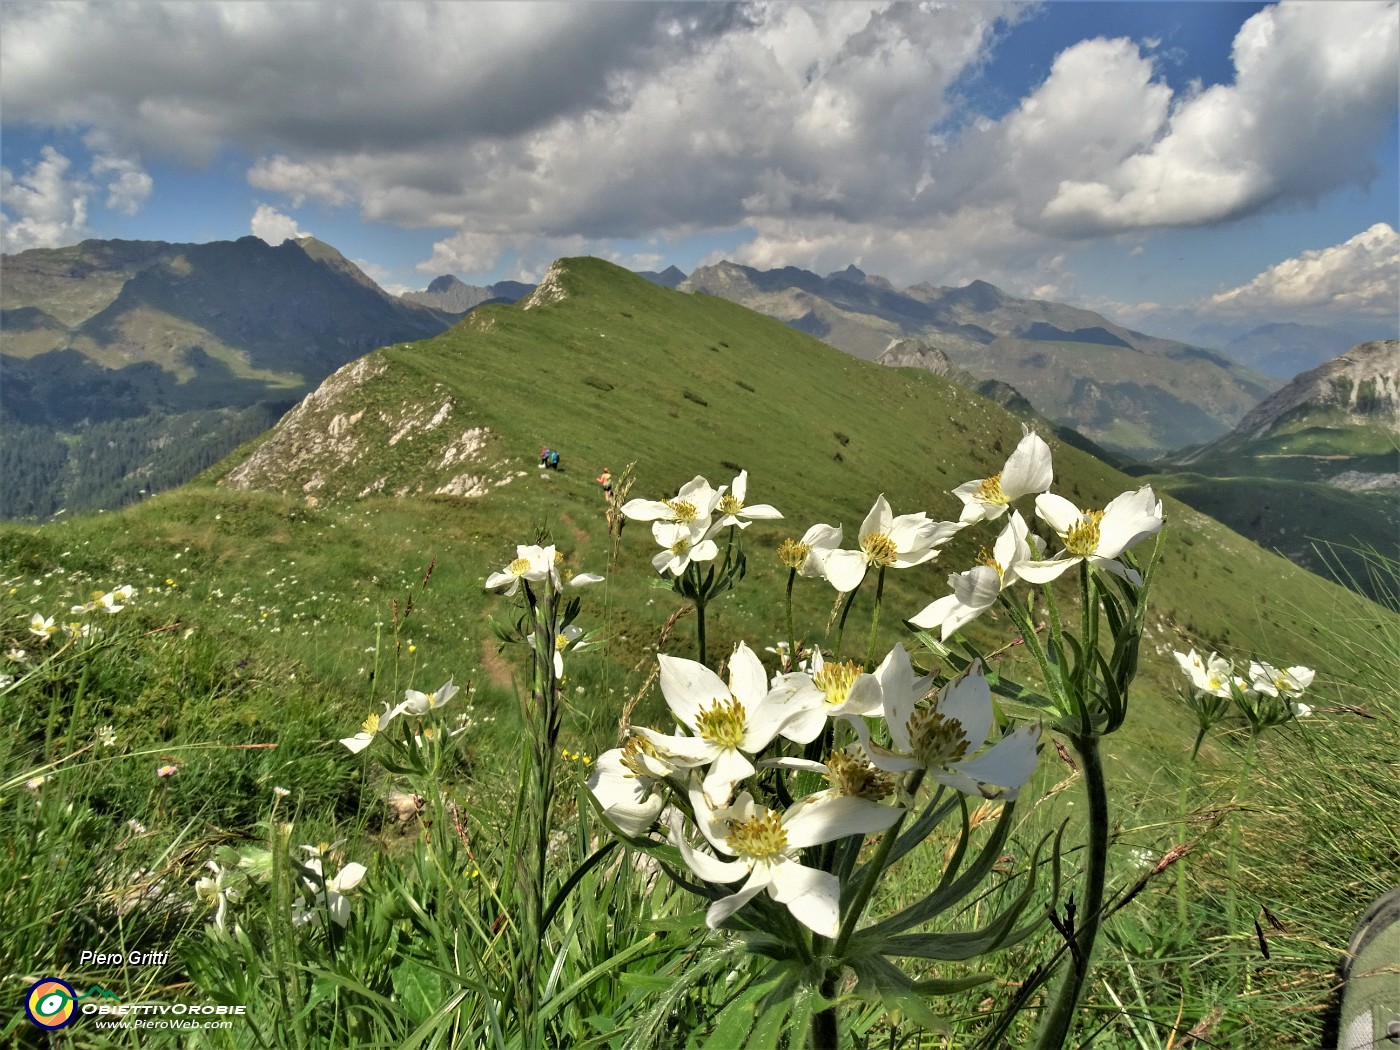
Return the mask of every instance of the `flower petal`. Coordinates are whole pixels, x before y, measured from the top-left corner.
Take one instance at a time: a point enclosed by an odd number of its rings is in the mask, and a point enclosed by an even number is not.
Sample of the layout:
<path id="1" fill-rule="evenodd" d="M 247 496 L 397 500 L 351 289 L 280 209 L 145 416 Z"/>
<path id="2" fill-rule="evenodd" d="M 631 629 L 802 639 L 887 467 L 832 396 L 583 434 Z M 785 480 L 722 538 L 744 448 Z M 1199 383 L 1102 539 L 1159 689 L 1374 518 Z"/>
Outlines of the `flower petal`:
<path id="1" fill-rule="evenodd" d="M 971 778 L 983 786 L 979 793 L 986 797 L 1014 799 L 1034 771 L 1037 760 L 1037 746 L 1041 733 L 1041 725 L 1035 724 L 1016 728 L 991 748 L 974 758 L 955 764 L 952 770 Z M 996 785 L 1004 790 L 988 794 L 985 785 Z M 935 772 L 935 778 L 944 779 Z"/>
<path id="2" fill-rule="evenodd" d="M 869 799 L 850 796 L 843 796 L 818 803 L 800 802 L 788 810 L 783 819 L 789 845 L 799 848 L 831 841 L 851 835 L 862 835 L 886 829 L 897 821 L 904 811 L 900 807 L 882 804 Z"/>
<path id="3" fill-rule="evenodd" d="M 774 866 L 769 892 L 779 902 L 785 904 L 796 919 L 820 935 L 834 939 L 839 933 L 839 904 L 840 880 L 833 874 L 804 866 L 795 861 Z"/>
<path id="4" fill-rule="evenodd" d="M 844 593 L 854 590 L 861 582 L 865 575 L 868 563 L 864 554 L 858 551 L 833 550 L 825 557 L 825 575 L 829 582 L 839 591 Z"/>
<path id="5" fill-rule="evenodd" d="M 1044 440 L 1032 431 L 1027 431 L 1007 461 L 1001 473 L 1001 487 L 1009 501 L 1031 493 L 1042 493 L 1051 485 L 1052 477 L 1051 450 Z"/>
<path id="6" fill-rule="evenodd" d="M 668 706 L 680 723 L 693 730 L 700 711 L 709 708 L 719 701 L 729 701 L 730 689 L 717 674 L 699 662 L 659 654 L 658 658 L 660 687 Z"/>

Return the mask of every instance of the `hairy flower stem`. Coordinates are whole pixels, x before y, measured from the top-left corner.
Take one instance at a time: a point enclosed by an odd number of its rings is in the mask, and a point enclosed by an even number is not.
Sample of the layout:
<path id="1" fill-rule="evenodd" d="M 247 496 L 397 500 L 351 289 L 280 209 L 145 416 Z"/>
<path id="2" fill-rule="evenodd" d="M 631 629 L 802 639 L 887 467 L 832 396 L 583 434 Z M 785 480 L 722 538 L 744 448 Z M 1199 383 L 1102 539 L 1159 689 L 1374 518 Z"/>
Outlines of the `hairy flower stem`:
<path id="1" fill-rule="evenodd" d="M 865 670 L 870 671 L 874 670 L 877 644 L 879 623 L 885 575 L 885 567 L 881 565 L 877 578 L 875 602 L 865 661 Z"/>
<path id="2" fill-rule="evenodd" d="M 1041 1026 L 1035 1044 L 1036 1050 L 1059 1050 L 1068 1038 L 1087 977 L 1102 917 L 1110 827 L 1107 790 L 1098 737 L 1070 735 L 1070 743 L 1080 757 L 1088 804 L 1088 842 L 1081 901 L 1076 912 L 1080 922 L 1078 929 L 1069 931 L 1073 939 L 1070 962 L 1042 1015 Z"/>
<path id="3" fill-rule="evenodd" d="M 789 670 L 796 670 L 797 653 L 793 620 L 793 590 L 797 569 L 790 569 L 786 586 L 785 603 L 786 638 L 788 645 L 789 661 L 791 661 Z"/>

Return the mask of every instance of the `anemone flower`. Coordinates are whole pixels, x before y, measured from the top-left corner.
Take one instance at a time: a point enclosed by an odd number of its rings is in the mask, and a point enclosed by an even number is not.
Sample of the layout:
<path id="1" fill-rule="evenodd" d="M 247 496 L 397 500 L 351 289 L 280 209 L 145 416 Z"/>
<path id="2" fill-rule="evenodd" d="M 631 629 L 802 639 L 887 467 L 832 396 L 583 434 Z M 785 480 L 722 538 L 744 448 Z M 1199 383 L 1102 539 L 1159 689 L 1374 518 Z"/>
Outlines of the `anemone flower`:
<path id="1" fill-rule="evenodd" d="M 1281 670 L 1267 663 L 1251 661 L 1249 669 L 1250 685 L 1255 692 L 1287 699 L 1295 699 L 1303 694 L 1311 684 L 1315 676 L 1315 670 L 1302 666 L 1296 666 Z"/>
<path id="2" fill-rule="evenodd" d="M 653 557 L 652 563 L 658 574 L 670 573 L 678 577 L 683 574 L 692 562 L 710 561 L 718 556 L 718 547 L 712 539 L 707 539 L 708 519 L 690 524 L 656 521 L 652 525 L 653 536 L 663 549 Z"/>
<path id="3" fill-rule="evenodd" d="M 941 628 L 941 639 L 945 640 L 994 604 L 1002 590 L 1018 581 L 1020 566 L 1032 559 L 1031 541 L 1040 544 L 1038 538 L 1031 537 L 1026 523 L 1018 511 L 1013 511 L 1009 522 L 998 537 L 991 554 L 984 552 L 979 564 L 962 573 L 950 575 L 946 580 L 954 592 L 931 603 L 909 620 L 920 629 Z"/>
<path id="4" fill-rule="evenodd" d="M 1035 768 L 1040 724 L 1019 727 L 980 754 L 973 754 L 986 742 L 994 720 L 989 687 L 978 662 L 941 689 L 931 707 L 917 708 L 910 692 L 894 692 L 885 697 L 885 718 L 893 748 L 886 748 L 872 743 L 867 725 L 860 721 L 853 723 L 862 745 L 875 766 L 890 773 L 924 769 L 938 782 L 967 794 L 989 798 L 1015 799 Z"/>
<path id="5" fill-rule="evenodd" d="M 826 578 L 826 558 L 838 548 L 842 540 L 842 528 L 818 523 L 809 528 L 800 540 L 785 539 L 779 546 L 778 555 L 780 562 L 788 568 L 807 578 Z"/>
<path id="6" fill-rule="evenodd" d="M 1046 492 L 1052 480 L 1051 452 L 1044 440 L 1026 427 L 1023 437 L 1006 462 L 1002 470 L 988 478 L 971 481 L 957 487 L 953 492 L 964 504 L 960 521 L 965 524 L 994 519 L 1005 513 L 1012 501 L 1025 495 Z"/>
<path id="7" fill-rule="evenodd" d="M 749 505 L 745 503 L 748 476 L 746 470 L 741 470 L 726 491 L 720 490 L 720 497 L 715 507 L 715 511 L 719 516 L 710 528 L 712 533 L 729 526 L 736 526 L 741 529 L 746 528 L 755 520 L 773 520 L 782 518 L 782 514 L 773 507 L 767 504 Z"/>
<path id="8" fill-rule="evenodd" d="M 641 499 L 634 499 L 623 505 L 622 512 L 629 519 L 643 521 L 659 521 L 690 526 L 702 522 L 708 527 L 712 515 L 722 496 L 722 490 L 715 490 L 704 477 L 698 475 L 683 486 L 672 499 L 657 501 Z"/>
<path id="9" fill-rule="evenodd" d="M 802 849 L 852 835 L 864 835 L 885 830 L 897 821 L 904 810 L 864 798 L 845 797 L 814 804 L 804 800 L 781 813 L 756 804 L 747 791 L 740 794 L 731 805 L 712 810 L 702 791 L 692 790 L 691 797 L 697 825 L 716 853 L 735 858 L 727 861 L 692 848 L 681 828 L 679 814 L 672 818 L 672 837 L 689 869 L 708 883 L 732 883 L 745 880 L 741 890 L 714 902 L 707 911 L 706 923 L 713 930 L 764 890 L 788 908 L 793 917 L 820 935 L 833 938 L 840 932 L 840 881 L 835 875 L 803 865 L 799 859 Z"/>
<path id="10" fill-rule="evenodd" d="M 1024 562 L 1018 570 L 1022 579 L 1035 584 L 1048 583 L 1062 575 L 1068 568 L 1086 560 L 1092 567 L 1108 570 L 1138 586 L 1142 582 L 1140 574 L 1116 560 L 1121 553 L 1148 536 L 1159 532 L 1163 522 L 1162 505 L 1148 485 L 1138 490 L 1121 494 L 1113 499 L 1103 511 L 1081 511 L 1063 497 L 1049 493 L 1041 494 L 1036 501 L 1037 514 L 1059 535 L 1063 548 L 1052 560 Z"/>
<path id="11" fill-rule="evenodd" d="M 838 591 L 849 592 L 858 586 L 869 568 L 905 568 L 923 563 L 937 556 L 936 548 L 945 543 L 963 527 L 961 523 L 932 521 L 924 512 L 894 516 L 883 494 L 878 498 L 862 524 L 859 534 L 859 550 L 833 550 L 825 560 L 826 577 Z"/>
<path id="12" fill-rule="evenodd" d="M 644 834 L 658 818 L 664 806 L 664 796 L 658 789 L 660 784 L 673 770 L 644 736 L 635 733 L 623 747 L 611 749 L 598 756 L 586 784 L 601 807 L 604 816 L 625 833 L 634 837 Z"/>
<path id="13" fill-rule="evenodd" d="M 798 686 L 782 679 L 771 689 L 760 660 L 745 643 L 740 643 L 729 660 L 730 680 L 728 685 L 703 663 L 659 654 L 661 692 L 674 716 L 689 735 L 668 735 L 646 728 L 637 728 L 666 761 L 679 768 L 709 767 L 703 781 L 704 792 L 715 805 L 729 801 L 735 784 L 755 771 L 746 754 L 755 754 L 767 746 L 799 708 L 793 702 Z"/>

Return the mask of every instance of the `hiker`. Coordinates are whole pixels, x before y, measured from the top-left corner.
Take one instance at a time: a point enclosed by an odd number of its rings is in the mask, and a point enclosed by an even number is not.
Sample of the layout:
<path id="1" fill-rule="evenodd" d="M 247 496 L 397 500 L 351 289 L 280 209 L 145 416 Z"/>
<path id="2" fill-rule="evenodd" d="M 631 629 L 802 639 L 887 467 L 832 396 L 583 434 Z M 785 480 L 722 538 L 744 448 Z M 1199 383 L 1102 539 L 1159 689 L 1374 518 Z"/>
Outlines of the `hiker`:
<path id="1" fill-rule="evenodd" d="M 612 492 L 612 485 L 610 471 L 606 466 L 599 477 L 595 480 L 602 488 L 605 497 L 611 496 Z"/>
<path id="2" fill-rule="evenodd" d="M 552 449 L 548 451 L 548 464 L 549 468 L 558 471 L 560 468 L 560 455 L 558 451 Z"/>
<path id="3" fill-rule="evenodd" d="M 542 469 L 547 466 L 550 454 L 550 449 L 546 446 L 542 446 L 540 451 L 539 466 Z"/>

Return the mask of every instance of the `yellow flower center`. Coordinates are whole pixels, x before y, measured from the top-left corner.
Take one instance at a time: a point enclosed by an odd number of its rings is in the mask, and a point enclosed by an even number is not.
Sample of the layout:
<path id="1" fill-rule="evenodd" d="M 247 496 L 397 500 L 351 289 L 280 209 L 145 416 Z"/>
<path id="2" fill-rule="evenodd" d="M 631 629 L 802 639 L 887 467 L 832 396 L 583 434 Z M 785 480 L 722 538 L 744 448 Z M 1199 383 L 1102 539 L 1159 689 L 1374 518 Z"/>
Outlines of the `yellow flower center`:
<path id="1" fill-rule="evenodd" d="M 1001 485 L 999 472 L 982 481 L 974 495 L 977 500 L 984 503 L 1003 505 L 1009 504 L 1009 500 Z"/>
<path id="2" fill-rule="evenodd" d="M 517 558 L 510 563 L 508 567 L 508 572 L 517 577 L 524 576 L 530 569 L 530 561 L 526 558 Z"/>
<path id="3" fill-rule="evenodd" d="M 746 714 L 743 703 L 731 697 L 728 701 L 716 699 L 712 706 L 701 711 L 697 715 L 695 729 L 700 737 L 727 749 L 737 748 L 743 739 L 746 726 Z"/>
<path id="4" fill-rule="evenodd" d="M 629 738 L 623 746 L 620 761 L 622 765 L 630 771 L 633 776 L 646 777 L 651 775 L 641 760 L 642 756 L 657 757 L 657 752 L 653 744 L 643 734 L 637 733 Z"/>
<path id="5" fill-rule="evenodd" d="M 794 570 L 800 568 L 806 561 L 810 553 L 811 547 L 807 544 L 789 539 L 784 540 L 780 545 L 777 552 L 778 558 L 784 566 Z"/>
<path id="6" fill-rule="evenodd" d="M 364 720 L 361 727 L 362 732 L 372 736 L 378 732 L 381 716 L 377 713 L 370 713 Z"/>
<path id="7" fill-rule="evenodd" d="M 678 555 L 684 555 L 691 547 L 691 542 L 688 534 L 681 534 L 668 550 L 673 554 Z"/>
<path id="8" fill-rule="evenodd" d="M 718 506 L 719 511 L 721 515 L 737 515 L 743 508 L 743 503 L 731 494 L 727 493 L 722 496 Z"/>
<path id="9" fill-rule="evenodd" d="M 825 663 L 813 677 L 814 684 L 824 692 L 826 704 L 834 707 L 844 703 L 855 680 L 862 672 L 862 667 L 853 661 Z"/>
<path id="10" fill-rule="evenodd" d="M 561 633 L 556 635 L 556 650 L 562 651 L 568 647 L 569 640 L 565 634 Z"/>
<path id="11" fill-rule="evenodd" d="M 1064 545 L 1070 553 L 1079 557 L 1088 557 L 1097 551 L 1100 540 L 1100 525 L 1104 511 L 1087 511 L 1068 530 L 1063 537 Z"/>
<path id="12" fill-rule="evenodd" d="M 892 793 L 894 786 L 892 778 L 872 765 L 844 751 L 835 751 L 825 760 L 828 770 L 826 777 L 832 788 L 843 796 L 860 797 L 878 801 Z"/>
<path id="13" fill-rule="evenodd" d="M 913 756 L 927 767 L 946 766 L 965 757 L 968 749 L 968 741 L 960 723 L 941 714 L 934 709 L 914 711 L 907 726 Z"/>
<path id="14" fill-rule="evenodd" d="M 977 560 L 978 564 L 988 566 L 994 568 L 998 575 L 999 579 L 1004 579 L 1004 570 L 1000 563 L 996 560 L 993 554 L 985 548 L 981 548 Z"/>
<path id="15" fill-rule="evenodd" d="M 867 558 L 868 563 L 880 567 L 885 567 L 893 564 L 897 557 L 897 549 L 893 540 L 887 535 L 883 533 L 872 533 L 862 538 L 861 547 Z"/>
<path id="16" fill-rule="evenodd" d="M 698 510 L 694 503 L 683 500 L 666 500 L 665 505 L 672 511 L 672 520 L 678 523 L 687 524 L 694 522 L 698 516 Z"/>
<path id="17" fill-rule="evenodd" d="M 730 833 L 726 839 L 731 850 L 739 856 L 764 859 L 782 854 L 787 849 L 787 836 L 779 813 L 765 810 L 765 815 L 756 817 L 744 823 L 732 823 Z"/>

